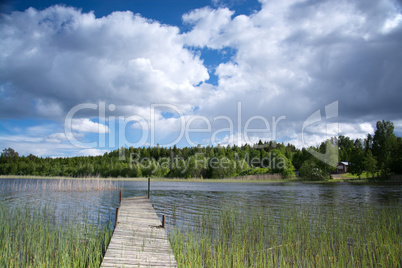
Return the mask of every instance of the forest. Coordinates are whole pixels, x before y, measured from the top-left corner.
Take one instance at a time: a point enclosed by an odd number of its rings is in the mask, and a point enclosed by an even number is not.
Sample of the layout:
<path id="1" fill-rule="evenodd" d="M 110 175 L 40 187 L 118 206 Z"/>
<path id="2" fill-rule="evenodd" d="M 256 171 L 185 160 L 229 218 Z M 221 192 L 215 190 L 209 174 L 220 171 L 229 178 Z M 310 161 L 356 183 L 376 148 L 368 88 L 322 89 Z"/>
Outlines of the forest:
<path id="1" fill-rule="evenodd" d="M 402 142 L 401 137 L 395 137 L 393 123 L 389 121 L 378 121 L 374 135 L 368 134 L 365 139 L 354 139 L 344 136 L 333 137 L 315 147 L 299 149 L 290 144 L 277 143 L 273 141 L 265 142 L 260 141 L 256 144 L 239 146 L 217 146 L 173 148 L 158 147 L 122 148 L 106 153 L 102 156 L 45 158 L 32 155 L 21 156 L 11 148 L 4 149 L 0 157 L 0 175 L 64 176 L 71 177 L 154 177 L 179 178 L 223 178 L 263 174 L 279 174 L 284 178 L 295 177 L 295 171 L 299 171 L 300 177 L 306 180 L 324 180 L 330 178 L 330 173 L 336 170 L 335 166 L 319 160 L 308 151 L 313 150 L 323 153 L 331 149 L 336 162 L 341 161 L 348 162 L 350 172 L 359 176 L 364 172 L 373 176 L 386 179 L 392 174 L 402 174 Z"/>

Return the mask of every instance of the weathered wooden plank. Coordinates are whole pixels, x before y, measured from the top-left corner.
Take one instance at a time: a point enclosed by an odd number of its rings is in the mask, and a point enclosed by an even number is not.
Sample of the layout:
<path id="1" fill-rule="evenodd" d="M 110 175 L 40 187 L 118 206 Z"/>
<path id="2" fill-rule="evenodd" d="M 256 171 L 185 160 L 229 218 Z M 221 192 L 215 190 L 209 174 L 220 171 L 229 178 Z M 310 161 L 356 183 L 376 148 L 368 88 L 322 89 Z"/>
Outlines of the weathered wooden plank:
<path id="1" fill-rule="evenodd" d="M 119 210 L 118 222 L 115 229 L 102 263 L 101 267 L 109 267 L 113 268 L 120 267 L 177 267 L 173 252 L 167 237 L 165 229 L 160 228 L 161 222 L 155 212 L 149 200 L 145 197 L 122 198 Z"/>

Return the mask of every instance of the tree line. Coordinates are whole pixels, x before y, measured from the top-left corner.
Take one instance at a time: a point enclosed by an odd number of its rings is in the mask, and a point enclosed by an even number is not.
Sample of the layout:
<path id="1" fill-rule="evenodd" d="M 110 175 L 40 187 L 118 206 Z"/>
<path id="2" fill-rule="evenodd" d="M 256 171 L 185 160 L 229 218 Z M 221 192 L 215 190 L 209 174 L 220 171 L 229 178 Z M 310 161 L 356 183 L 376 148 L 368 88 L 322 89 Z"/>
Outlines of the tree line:
<path id="1" fill-rule="evenodd" d="M 106 153 L 102 156 L 93 156 L 46 158 L 31 155 L 21 156 L 11 148 L 4 149 L 0 157 L 0 175 L 64 176 L 75 177 L 143 177 L 198 178 L 221 178 L 262 174 L 281 174 L 283 178 L 293 177 L 297 169 L 303 179 L 316 180 L 326 179 L 336 168 L 327 161 L 320 161 L 308 151 L 313 150 L 323 153 L 333 150 L 334 154 L 326 154 L 333 158 L 332 162 L 344 161 L 349 162 L 351 172 L 359 175 L 365 171 L 386 177 L 393 173 L 402 173 L 401 169 L 402 165 L 401 159 L 402 145 L 401 138 L 395 136 L 393 123 L 388 121 L 379 121 L 374 136 L 369 135 L 363 140 L 358 139 L 354 140 L 344 136 L 335 137 L 328 140 L 315 147 L 299 149 L 290 144 L 277 143 L 273 141 L 265 142 L 260 141 L 256 144 L 239 146 L 223 146 L 189 147 L 179 148 L 175 146 L 169 148 L 157 146 L 153 147 L 123 148 Z"/>

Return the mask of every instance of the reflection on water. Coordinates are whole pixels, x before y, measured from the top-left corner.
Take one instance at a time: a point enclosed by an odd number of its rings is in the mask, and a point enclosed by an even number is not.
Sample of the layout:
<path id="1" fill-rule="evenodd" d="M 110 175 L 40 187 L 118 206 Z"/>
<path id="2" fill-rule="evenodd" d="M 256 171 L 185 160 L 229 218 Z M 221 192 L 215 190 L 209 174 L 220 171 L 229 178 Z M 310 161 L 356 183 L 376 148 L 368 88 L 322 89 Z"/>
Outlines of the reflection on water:
<path id="1" fill-rule="evenodd" d="M 171 225 L 180 224 L 191 215 L 198 215 L 202 213 L 203 208 L 207 207 L 217 212 L 223 207 L 228 205 L 244 209 L 257 207 L 274 209 L 280 207 L 307 206 L 323 208 L 330 207 L 338 209 L 342 209 L 346 207 L 355 209 L 364 206 L 400 206 L 402 202 L 402 185 L 356 185 L 345 183 L 317 184 L 289 183 L 231 183 L 163 182 L 151 181 L 151 201 L 160 217 L 163 214 L 167 216 L 167 222 Z M 47 190 L 41 186 L 45 183 L 49 184 L 51 180 L 33 179 L 1 179 L 0 184 L 0 202 L 9 206 L 16 204 L 26 204 L 38 206 L 52 205 L 62 214 L 73 214 L 79 218 L 85 210 L 90 218 L 85 220 L 105 223 L 110 220 L 114 222 L 115 209 L 119 204 L 119 190 L 114 189 L 108 190 L 69 191 Z M 131 181 L 123 181 L 116 184 L 123 190 L 123 197 L 147 195 L 147 182 Z M 32 187 L 15 187 L 15 184 L 23 185 Z"/>

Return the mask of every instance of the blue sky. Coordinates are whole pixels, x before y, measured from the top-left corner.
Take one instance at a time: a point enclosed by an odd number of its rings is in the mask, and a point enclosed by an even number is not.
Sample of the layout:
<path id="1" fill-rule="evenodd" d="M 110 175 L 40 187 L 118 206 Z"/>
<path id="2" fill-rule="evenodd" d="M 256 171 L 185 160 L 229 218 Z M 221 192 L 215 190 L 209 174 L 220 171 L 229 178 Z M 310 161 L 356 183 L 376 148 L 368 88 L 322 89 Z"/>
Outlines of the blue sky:
<path id="1" fill-rule="evenodd" d="M 398 0 L 325 1 L 297 0 L 273 1 L 218 0 L 208 1 L 138 1 L 8 1 L 1 3 L 0 33 L 0 148 L 13 148 L 22 155 L 55 156 L 96 155 L 124 146 L 181 146 L 242 144 L 273 140 L 293 144 L 300 148 L 318 144 L 331 136 L 346 135 L 352 138 L 364 138 L 369 133 L 373 133 L 376 120 L 389 120 L 394 123 L 396 135 L 402 136 L 402 78 L 400 74 L 402 67 L 402 6 Z"/>

